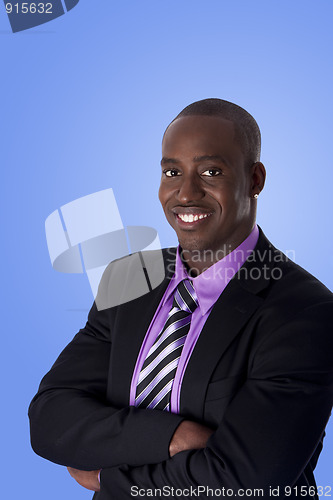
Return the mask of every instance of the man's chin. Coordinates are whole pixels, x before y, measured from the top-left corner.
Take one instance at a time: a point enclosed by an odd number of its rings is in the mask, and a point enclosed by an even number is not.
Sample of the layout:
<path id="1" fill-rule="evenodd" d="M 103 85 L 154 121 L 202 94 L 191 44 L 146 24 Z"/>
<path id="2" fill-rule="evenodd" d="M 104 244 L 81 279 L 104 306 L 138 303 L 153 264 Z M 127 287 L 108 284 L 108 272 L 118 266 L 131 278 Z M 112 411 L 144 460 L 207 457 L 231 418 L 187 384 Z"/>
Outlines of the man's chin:
<path id="1" fill-rule="evenodd" d="M 187 253 L 196 252 L 203 252 L 208 248 L 207 244 L 198 238 L 198 239 L 185 240 L 179 239 L 179 243 L 181 248 L 183 252 L 189 252 Z"/>

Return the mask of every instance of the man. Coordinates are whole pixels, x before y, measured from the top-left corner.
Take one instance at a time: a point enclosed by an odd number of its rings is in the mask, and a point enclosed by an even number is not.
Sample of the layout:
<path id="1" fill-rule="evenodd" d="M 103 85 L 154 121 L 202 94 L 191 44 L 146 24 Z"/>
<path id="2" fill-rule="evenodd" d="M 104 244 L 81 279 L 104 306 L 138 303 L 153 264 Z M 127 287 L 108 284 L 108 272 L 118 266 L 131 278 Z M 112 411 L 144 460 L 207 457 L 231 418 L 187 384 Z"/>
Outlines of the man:
<path id="1" fill-rule="evenodd" d="M 206 99 L 186 107 L 167 128 L 162 143 L 162 175 L 159 197 L 167 219 L 177 233 L 179 248 L 164 251 L 166 276 L 160 286 L 143 296 L 119 306 L 99 310 L 93 305 L 85 328 L 76 335 L 44 378 L 29 410 L 32 445 L 37 454 L 68 467 L 71 474 L 81 485 L 96 491 L 96 500 L 176 496 L 181 497 L 244 496 L 245 489 L 253 495 L 264 497 L 317 497 L 313 473 L 322 445 L 325 427 L 332 407 L 333 381 L 332 294 L 321 283 L 274 248 L 255 223 L 258 196 L 264 187 L 265 169 L 260 160 L 260 132 L 255 120 L 243 109 L 231 103 L 217 99 Z M 100 284 L 99 296 L 112 287 L 112 272 L 125 262 L 120 260 L 107 269 Z M 131 286 L 130 272 L 123 285 Z"/>

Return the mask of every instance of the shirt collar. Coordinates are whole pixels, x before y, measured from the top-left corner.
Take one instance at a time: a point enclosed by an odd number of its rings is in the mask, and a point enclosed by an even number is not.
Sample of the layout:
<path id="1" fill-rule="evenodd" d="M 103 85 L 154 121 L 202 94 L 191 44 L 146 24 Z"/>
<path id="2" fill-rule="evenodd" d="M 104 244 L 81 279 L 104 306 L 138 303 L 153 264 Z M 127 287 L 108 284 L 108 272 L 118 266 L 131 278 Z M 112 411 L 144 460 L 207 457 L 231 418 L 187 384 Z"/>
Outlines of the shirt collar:
<path id="1" fill-rule="evenodd" d="M 257 243 L 259 235 L 259 230 L 257 225 L 255 225 L 249 236 L 235 249 L 222 259 L 210 267 L 198 276 L 194 278 L 190 278 L 180 256 L 180 247 L 178 246 L 176 257 L 175 273 L 169 286 L 168 291 L 164 299 L 163 304 L 173 295 L 176 288 L 181 281 L 189 278 L 192 282 L 198 298 L 199 307 L 202 315 L 205 315 L 214 304 L 229 282 L 251 254 Z"/>

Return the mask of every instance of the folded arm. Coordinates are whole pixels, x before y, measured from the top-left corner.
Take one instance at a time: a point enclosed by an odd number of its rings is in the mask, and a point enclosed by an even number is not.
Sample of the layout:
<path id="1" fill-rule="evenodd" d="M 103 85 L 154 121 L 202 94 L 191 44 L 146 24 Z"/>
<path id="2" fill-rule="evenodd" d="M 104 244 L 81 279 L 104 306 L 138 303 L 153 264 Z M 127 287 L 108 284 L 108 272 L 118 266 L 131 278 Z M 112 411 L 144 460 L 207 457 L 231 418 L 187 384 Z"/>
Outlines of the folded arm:
<path id="1" fill-rule="evenodd" d="M 181 451 L 192 449 L 199 449 L 205 447 L 209 438 L 212 434 L 213 430 L 205 426 L 188 420 L 183 420 L 177 428 L 171 440 L 169 447 L 170 458 Z M 71 476 L 82 486 L 87 489 L 94 491 L 100 491 L 100 476 L 101 470 L 85 471 L 79 470 L 69 467 L 67 468 Z"/>

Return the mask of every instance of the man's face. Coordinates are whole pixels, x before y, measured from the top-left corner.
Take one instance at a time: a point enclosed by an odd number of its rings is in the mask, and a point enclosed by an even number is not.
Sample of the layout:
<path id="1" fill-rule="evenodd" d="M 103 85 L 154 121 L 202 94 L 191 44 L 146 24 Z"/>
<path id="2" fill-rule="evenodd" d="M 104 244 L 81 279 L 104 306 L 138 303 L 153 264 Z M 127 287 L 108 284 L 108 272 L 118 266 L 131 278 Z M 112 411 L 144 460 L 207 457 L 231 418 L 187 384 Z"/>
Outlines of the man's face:
<path id="1" fill-rule="evenodd" d="M 168 221 L 177 233 L 179 242 L 183 250 L 209 250 L 215 252 L 222 250 L 228 253 L 239 245 L 249 234 L 255 222 L 255 205 L 252 198 L 253 172 L 250 165 L 245 165 L 245 158 L 235 138 L 234 123 L 217 116 L 187 116 L 178 119 L 170 125 L 165 134 L 162 145 L 162 175 L 159 193 L 159 198 Z"/>

